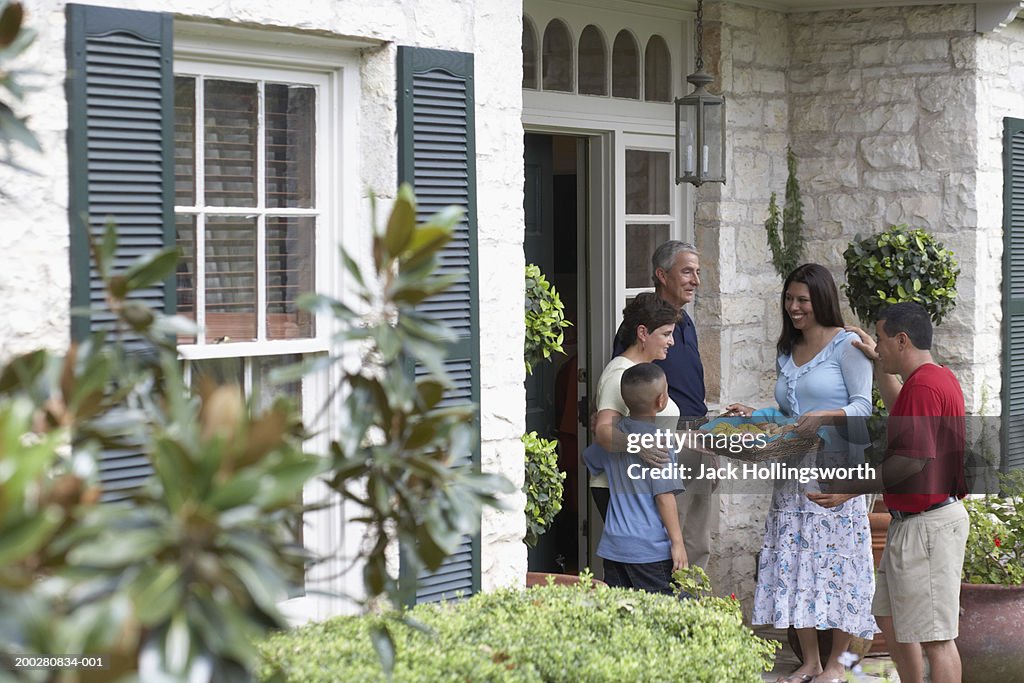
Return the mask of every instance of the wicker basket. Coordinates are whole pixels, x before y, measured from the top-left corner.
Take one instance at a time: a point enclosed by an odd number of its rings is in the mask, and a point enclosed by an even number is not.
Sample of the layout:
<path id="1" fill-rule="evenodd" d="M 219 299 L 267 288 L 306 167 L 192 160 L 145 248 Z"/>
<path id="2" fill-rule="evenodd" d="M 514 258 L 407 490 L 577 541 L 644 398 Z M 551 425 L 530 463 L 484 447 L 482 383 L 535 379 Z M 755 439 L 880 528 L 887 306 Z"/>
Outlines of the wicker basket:
<path id="1" fill-rule="evenodd" d="M 792 432 L 773 436 L 764 447 L 748 447 L 737 452 L 730 449 L 728 445 L 721 447 L 710 446 L 710 449 L 719 455 L 748 462 L 761 462 L 770 460 L 801 457 L 818 449 L 823 441 L 816 435 L 808 437 L 799 436 Z M 701 431 L 709 432 L 718 424 L 725 422 L 732 425 L 747 424 L 761 424 L 765 422 L 750 418 L 729 417 L 715 419 L 701 427 Z"/>

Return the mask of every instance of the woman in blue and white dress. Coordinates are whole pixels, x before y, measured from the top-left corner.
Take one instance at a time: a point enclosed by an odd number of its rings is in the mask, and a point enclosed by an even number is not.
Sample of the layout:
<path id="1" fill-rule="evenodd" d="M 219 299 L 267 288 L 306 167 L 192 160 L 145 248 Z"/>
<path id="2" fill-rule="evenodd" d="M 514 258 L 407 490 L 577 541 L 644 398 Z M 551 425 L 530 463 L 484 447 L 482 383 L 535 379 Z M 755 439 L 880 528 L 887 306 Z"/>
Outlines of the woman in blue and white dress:
<path id="1" fill-rule="evenodd" d="M 839 659 L 854 636 L 869 638 L 878 630 L 870 609 L 874 590 L 874 572 L 867 512 L 864 497 L 838 493 L 830 493 L 832 509 L 817 505 L 806 494 L 818 492 L 817 482 L 776 481 L 760 556 L 752 622 L 782 628 L 795 627 L 804 657 L 803 666 L 778 681 L 784 683 L 829 682 L 842 679 L 845 670 Z M 795 269 L 785 281 L 782 298 L 782 332 L 778 341 L 776 400 L 784 415 L 797 418 L 797 433 L 808 434 L 821 433 L 825 438 L 825 459 L 847 463 L 862 456 L 867 441 L 864 420 L 871 412 L 872 367 L 870 361 L 850 343 L 859 337 L 844 330 L 837 288 L 829 271 L 818 264 L 804 264 Z M 832 629 L 832 650 L 823 667 L 818 649 L 816 631 Z M 730 414 L 750 415 L 753 409 L 739 403 L 727 406 Z M 810 453 L 796 466 L 812 466 L 819 455 Z"/>

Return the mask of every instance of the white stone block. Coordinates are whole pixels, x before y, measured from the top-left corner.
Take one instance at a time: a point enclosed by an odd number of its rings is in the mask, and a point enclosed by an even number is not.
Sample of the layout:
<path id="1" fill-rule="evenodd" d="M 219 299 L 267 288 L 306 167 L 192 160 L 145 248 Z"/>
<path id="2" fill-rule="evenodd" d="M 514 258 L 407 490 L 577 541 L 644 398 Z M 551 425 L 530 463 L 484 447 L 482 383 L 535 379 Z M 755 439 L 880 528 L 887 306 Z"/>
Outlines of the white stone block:
<path id="1" fill-rule="evenodd" d="M 919 168 L 920 164 L 916 141 L 913 137 L 905 135 L 900 136 L 880 135 L 863 138 L 859 146 L 861 156 L 871 168 L 880 170 L 903 169 L 910 170 Z"/>
<path id="2" fill-rule="evenodd" d="M 836 191 L 842 188 L 857 188 L 859 184 L 856 162 L 852 159 L 807 159 L 802 162 L 802 175 L 808 179 L 803 185 L 815 193 Z"/>
<path id="3" fill-rule="evenodd" d="M 842 108 L 833 106 L 829 97 L 809 97 L 805 98 L 792 98 L 790 106 L 791 128 L 794 134 L 809 133 L 830 133 L 834 131 L 838 119 L 842 114 Z"/>
<path id="4" fill-rule="evenodd" d="M 761 129 L 764 121 L 763 106 L 763 99 L 756 96 L 743 96 L 739 95 L 730 98 L 727 104 L 727 115 L 729 127 Z"/>
<path id="5" fill-rule="evenodd" d="M 886 63 L 889 56 L 890 46 L 886 43 L 877 43 L 854 48 L 855 59 L 858 66 L 879 66 Z"/>
<path id="6" fill-rule="evenodd" d="M 969 36 L 965 37 L 955 37 L 950 40 L 952 57 L 954 67 L 958 69 L 972 69 L 976 68 L 977 62 L 977 45 L 980 38 L 975 36 Z"/>
<path id="7" fill-rule="evenodd" d="M 907 40 L 895 44 L 886 63 L 904 65 L 923 62 L 940 61 L 948 60 L 950 55 L 950 44 L 948 38 L 924 38 Z"/>
<path id="8" fill-rule="evenodd" d="M 988 40 L 979 40 L 977 44 L 976 63 L 977 69 L 982 72 L 991 72 L 997 74 L 1004 74 L 1010 68 L 1010 46 L 998 40 Z"/>
<path id="9" fill-rule="evenodd" d="M 835 125 L 834 131 L 841 133 L 875 133 L 883 131 L 890 132 L 905 132 L 912 127 L 915 116 L 914 108 L 908 105 L 896 104 L 897 105 L 867 107 L 845 106 Z"/>
<path id="10" fill-rule="evenodd" d="M 914 34 L 943 33 L 952 32 L 973 32 L 974 28 L 973 8 L 968 5 L 948 5 L 944 6 L 912 7 L 906 9 L 905 14 L 908 31 Z"/>
<path id="11" fill-rule="evenodd" d="M 885 214 L 885 221 L 889 224 L 907 224 L 917 227 L 921 227 L 932 232 L 943 228 L 941 198 L 931 195 L 911 196 L 900 197 L 887 207 Z"/>

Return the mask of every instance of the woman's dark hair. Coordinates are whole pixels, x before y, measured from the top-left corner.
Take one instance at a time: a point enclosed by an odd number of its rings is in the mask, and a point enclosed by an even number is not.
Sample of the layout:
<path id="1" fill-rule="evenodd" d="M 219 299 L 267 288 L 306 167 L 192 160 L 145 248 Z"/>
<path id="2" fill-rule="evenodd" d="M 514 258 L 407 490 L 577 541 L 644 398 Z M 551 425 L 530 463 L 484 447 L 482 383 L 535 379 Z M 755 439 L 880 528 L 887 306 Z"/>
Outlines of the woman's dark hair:
<path id="1" fill-rule="evenodd" d="M 815 320 L 819 324 L 825 327 L 843 327 L 844 323 L 840 309 L 838 290 L 831 274 L 826 268 L 818 264 L 808 263 L 799 266 L 790 273 L 783 286 L 781 297 L 782 330 L 777 343 L 777 350 L 780 355 L 790 354 L 794 345 L 802 338 L 802 333 L 796 329 L 786 310 L 786 293 L 792 283 L 802 283 L 808 287 Z"/>
<path id="2" fill-rule="evenodd" d="M 650 332 L 665 325 L 674 325 L 680 318 L 679 310 L 665 301 L 654 292 L 645 292 L 636 296 L 623 310 L 623 321 L 617 333 L 617 340 L 622 344 L 623 348 L 627 348 L 637 341 L 636 329 L 642 324 Z"/>

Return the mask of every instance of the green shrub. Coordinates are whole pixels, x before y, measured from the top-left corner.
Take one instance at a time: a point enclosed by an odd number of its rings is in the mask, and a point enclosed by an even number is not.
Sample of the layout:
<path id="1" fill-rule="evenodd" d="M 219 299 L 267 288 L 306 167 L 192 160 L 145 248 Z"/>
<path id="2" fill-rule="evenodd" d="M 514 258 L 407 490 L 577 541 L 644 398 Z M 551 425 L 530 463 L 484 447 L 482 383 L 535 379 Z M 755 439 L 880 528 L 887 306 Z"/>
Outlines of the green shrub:
<path id="1" fill-rule="evenodd" d="M 880 312 L 891 304 L 908 301 L 918 302 L 927 310 L 937 326 L 956 304 L 956 283 L 960 271 L 955 256 L 925 230 L 909 228 L 905 225 L 896 225 L 881 233 L 861 239 L 858 235 L 845 251 L 847 285 L 842 286 L 853 310 L 860 320 L 869 325 L 874 324 Z"/>
<path id="2" fill-rule="evenodd" d="M 576 587 L 544 586 L 522 591 L 507 589 L 481 594 L 459 603 L 417 605 L 407 615 L 427 627 L 428 632 L 395 625 L 390 629 L 396 640 L 395 682 L 410 683 L 509 681 L 564 683 L 588 682 L 663 681 L 696 683 L 759 682 L 763 671 L 770 669 L 775 644 L 758 638 L 742 623 L 738 609 L 601 586 L 591 591 L 586 583 Z M 274 636 L 262 644 L 264 681 L 278 672 L 283 680 L 308 683 L 348 680 L 364 683 L 386 680 L 368 637 L 371 626 L 379 626 L 386 616 L 339 618 Z"/>
<path id="3" fill-rule="evenodd" d="M 534 365 L 550 358 L 552 353 L 564 353 L 562 345 L 564 339 L 562 330 L 572 324 L 564 318 L 564 306 L 556 289 L 547 280 L 537 265 L 527 264 L 525 271 L 525 326 L 524 359 L 527 372 L 531 374 Z"/>
<path id="4" fill-rule="evenodd" d="M 535 546 L 540 537 L 548 528 L 562 507 L 563 493 L 563 484 L 566 474 L 558 469 L 557 441 L 540 438 L 534 430 L 522 437 L 525 448 L 525 476 L 523 490 L 526 495 L 525 511 L 527 527 L 525 542 L 531 546 Z"/>

